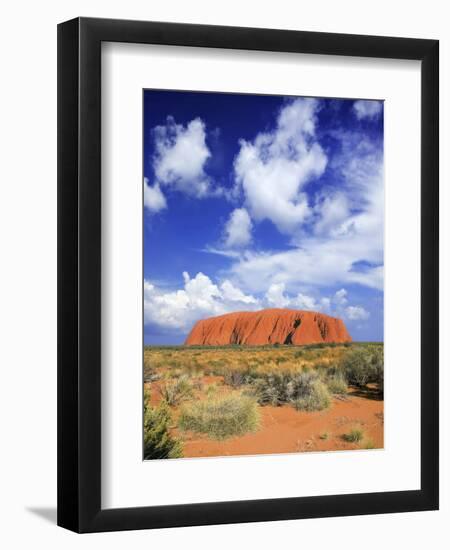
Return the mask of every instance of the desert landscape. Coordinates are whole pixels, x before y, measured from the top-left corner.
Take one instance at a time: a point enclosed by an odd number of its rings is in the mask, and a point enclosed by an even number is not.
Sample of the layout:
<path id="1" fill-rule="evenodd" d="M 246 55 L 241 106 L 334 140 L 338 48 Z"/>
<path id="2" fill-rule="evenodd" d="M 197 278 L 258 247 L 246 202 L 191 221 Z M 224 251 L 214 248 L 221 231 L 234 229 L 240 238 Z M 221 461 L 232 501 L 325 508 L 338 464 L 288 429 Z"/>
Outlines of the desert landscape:
<path id="1" fill-rule="evenodd" d="M 201 320 L 195 323 L 184 344 L 179 346 L 144 346 L 144 459 L 182 458 L 371 449 L 383 448 L 384 420 L 383 381 L 384 380 L 383 343 L 353 342 L 342 319 L 311 311 L 278 308 L 247 312 L 236 312 Z"/>

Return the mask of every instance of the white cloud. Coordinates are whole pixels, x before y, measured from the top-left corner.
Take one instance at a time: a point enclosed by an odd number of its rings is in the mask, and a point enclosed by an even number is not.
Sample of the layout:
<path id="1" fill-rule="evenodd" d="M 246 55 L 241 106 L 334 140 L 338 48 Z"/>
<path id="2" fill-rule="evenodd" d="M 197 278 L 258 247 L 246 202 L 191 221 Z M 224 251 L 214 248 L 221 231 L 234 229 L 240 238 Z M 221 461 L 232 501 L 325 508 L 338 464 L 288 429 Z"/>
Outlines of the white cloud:
<path id="1" fill-rule="evenodd" d="M 349 320 L 366 320 L 369 318 L 370 314 L 363 307 L 359 306 L 349 306 L 345 309 L 345 313 Z"/>
<path id="2" fill-rule="evenodd" d="M 207 196 L 211 191 L 211 182 L 204 169 L 206 161 L 212 155 L 206 143 L 205 123 L 199 118 L 193 119 L 185 126 L 176 123 L 173 117 L 168 116 L 165 125 L 156 126 L 153 131 L 155 142 L 155 154 L 153 160 L 153 166 L 157 182 L 163 186 L 169 186 L 179 191 L 198 198 Z"/>
<path id="3" fill-rule="evenodd" d="M 310 310 L 317 310 L 322 309 L 320 305 L 316 303 L 316 300 L 312 297 L 305 294 L 299 293 L 298 293 L 296 297 L 293 301 L 294 304 L 301 309 Z"/>
<path id="4" fill-rule="evenodd" d="M 282 108 L 278 116 L 276 127 L 273 131 L 258 134 L 253 142 L 240 140 L 240 150 L 234 162 L 236 184 L 242 189 L 245 199 L 245 203 L 253 219 L 259 221 L 267 219 L 273 222 L 281 232 L 290 234 L 312 214 L 308 203 L 307 196 L 302 189 L 311 179 L 319 177 L 324 171 L 327 163 L 327 158 L 322 148 L 315 138 L 316 113 L 319 107 L 319 101 L 309 98 L 295 100 Z"/>
<path id="5" fill-rule="evenodd" d="M 258 302 L 253 296 L 245 294 L 228 280 L 224 280 L 220 286 L 213 283 L 209 277 L 200 272 L 192 279 L 186 271 L 183 275 L 184 284 L 182 289 L 170 291 L 166 291 L 148 281 L 144 281 L 144 314 L 145 324 L 152 323 L 169 330 L 179 330 L 185 332 L 189 331 L 197 320 L 208 317 L 242 309 L 258 309 Z"/>
<path id="6" fill-rule="evenodd" d="M 144 206 L 150 211 L 155 213 L 167 207 L 166 199 L 161 191 L 159 184 L 157 182 L 154 186 L 150 186 L 147 178 L 144 178 Z"/>
<path id="7" fill-rule="evenodd" d="M 262 302 L 264 307 L 290 308 L 322 312 L 334 316 L 343 318 L 350 321 L 359 320 L 367 320 L 370 315 L 362 306 L 348 305 L 348 294 L 345 289 L 341 289 L 331 296 L 325 296 L 318 299 L 312 296 L 303 293 L 299 293 L 295 296 L 287 295 L 284 283 L 273 283 L 268 289 Z"/>
<path id="8" fill-rule="evenodd" d="M 224 243 L 226 248 L 242 247 L 247 246 L 251 241 L 252 222 L 246 208 L 236 208 L 231 214 L 225 226 L 224 231 L 225 241 Z"/>
<path id="9" fill-rule="evenodd" d="M 339 306 L 343 306 L 344 305 L 348 302 L 347 295 L 347 291 L 344 289 L 339 289 L 335 294 L 333 298 L 333 302 Z"/>
<path id="10" fill-rule="evenodd" d="M 342 192 L 336 192 L 332 194 L 322 194 L 317 200 L 314 210 L 317 216 L 317 220 L 314 225 L 313 230 L 316 235 L 321 235 L 334 234 L 337 236 L 342 233 L 342 229 L 347 221 L 350 214 L 350 207 L 348 197 Z"/>
<path id="11" fill-rule="evenodd" d="M 370 100 L 358 100 L 353 104 L 353 108 L 357 117 L 359 121 L 364 118 L 371 119 L 376 118 L 382 111 L 383 104 L 382 101 Z"/>
<path id="12" fill-rule="evenodd" d="M 240 302 L 244 304 L 257 304 L 258 302 L 254 297 L 250 295 L 246 295 L 238 288 L 233 285 L 229 280 L 225 280 L 220 286 L 222 297 L 226 302 Z"/>
<path id="13" fill-rule="evenodd" d="M 251 292 L 262 292 L 273 283 L 283 282 L 290 292 L 294 292 L 304 286 L 310 287 L 333 286 L 337 283 L 346 284 L 357 283 L 373 288 L 383 290 L 383 266 L 370 268 L 363 272 L 352 271 L 353 264 L 359 260 L 364 259 L 375 262 L 382 261 L 382 255 L 376 249 L 370 249 L 370 242 L 365 248 L 363 239 L 358 239 L 349 237 L 335 242 L 319 240 L 311 238 L 305 239 L 303 248 L 297 248 L 281 252 L 252 252 L 241 258 L 231 266 L 231 270 L 241 286 Z"/>
<path id="14" fill-rule="evenodd" d="M 287 307 L 291 302 L 290 298 L 289 298 L 284 294 L 285 288 L 284 283 L 272 283 L 266 293 L 265 298 L 267 303 L 269 307 L 282 308 Z"/>
<path id="15" fill-rule="evenodd" d="M 348 134 L 342 133 L 337 135 L 341 142 L 341 151 L 333 161 L 333 169 L 340 179 L 339 192 L 332 190 L 328 196 L 326 189 L 321 189 L 321 196 L 314 208 L 314 219 L 310 225 L 310 231 L 291 235 L 292 248 L 280 251 L 248 251 L 233 263 L 229 270 L 242 288 L 250 292 L 263 292 L 274 283 L 284 283 L 288 293 L 295 293 L 306 287 L 334 286 L 357 283 L 372 288 L 383 290 L 384 193 L 383 180 L 383 154 L 380 144 L 368 142 L 361 134 L 355 133 Z M 369 267 L 363 271 L 355 270 L 354 265 L 364 260 Z"/>
<path id="16" fill-rule="evenodd" d="M 289 295 L 283 283 L 275 283 L 270 286 L 262 297 L 258 298 L 250 294 L 246 294 L 227 278 L 220 285 L 216 284 L 206 275 L 200 272 L 192 279 L 187 272 L 183 272 L 183 287 L 175 290 L 167 290 L 156 285 L 147 280 L 144 281 L 144 319 L 146 325 L 153 324 L 167 331 L 178 331 L 186 333 L 191 329 L 195 322 L 201 319 L 240 310 L 257 310 L 269 307 L 276 308 L 289 308 L 323 312 L 333 316 L 341 317 L 350 321 L 365 320 L 369 318 L 369 313 L 360 305 L 348 305 L 347 293 L 345 289 L 341 289 L 332 296 L 318 298 L 302 293 L 295 295 Z"/>
<path id="17" fill-rule="evenodd" d="M 223 248 L 217 248 L 215 247 L 207 246 L 199 251 L 210 254 L 213 254 L 236 260 L 240 259 L 242 256 L 241 252 L 236 250 L 231 250 Z"/>

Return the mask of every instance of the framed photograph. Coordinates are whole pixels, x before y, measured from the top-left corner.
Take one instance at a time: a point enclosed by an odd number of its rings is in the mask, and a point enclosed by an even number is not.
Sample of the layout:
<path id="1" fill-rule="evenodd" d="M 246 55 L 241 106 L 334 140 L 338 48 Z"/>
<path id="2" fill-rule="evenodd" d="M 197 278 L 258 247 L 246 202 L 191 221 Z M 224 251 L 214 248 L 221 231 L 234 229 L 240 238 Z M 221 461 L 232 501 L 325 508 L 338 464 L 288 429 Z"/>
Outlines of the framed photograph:
<path id="1" fill-rule="evenodd" d="M 58 26 L 58 525 L 79 532 L 89 532 L 429 510 L 438 509 L 438 182 L 439 176 L 438 41 L 276 30 L 78 18 Z"/>

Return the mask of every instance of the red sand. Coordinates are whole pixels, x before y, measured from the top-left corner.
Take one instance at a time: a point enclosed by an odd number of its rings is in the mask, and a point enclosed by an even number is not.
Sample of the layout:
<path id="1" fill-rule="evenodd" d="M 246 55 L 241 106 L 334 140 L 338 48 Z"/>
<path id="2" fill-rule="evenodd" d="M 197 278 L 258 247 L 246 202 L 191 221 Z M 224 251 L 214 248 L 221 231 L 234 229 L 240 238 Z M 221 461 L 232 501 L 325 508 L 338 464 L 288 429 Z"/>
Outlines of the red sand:
<path id="1" fill-rule="evenodd" d="M 374 448 L 383 448 L 384 441 L 383 418 L 383 401 L 352 395 L 344 400 L 334 399 L 329 410 L 317 412 L 299 412 L 290 406 L 274 407 L 270 406 L 260 407 L 261 427 L 257 432 L 221 441 L 215 441 L 193 433 L 179 434 L 183 441 L 184 457 L 204 457 L 238 455 L 272 454 L 311 451 L 339 450 L 364 448 L 370 439 Z M 364 431 L 364 439 L 359 443 L 350 443 L 343 440 L 342 436 L 356 426 Z M 328 432 L 328 440 L 319 438 Z"/>
<path id="2" fill-rule="evenodd" d="M 342 320 L 317 312 L 284 309 L 268 309 L 255 312 L 237 312 L 197 321 L 186 340 L 185 345 L 220 345 L 241 344 L 250 345 L 285 344 L 301 345 L 316 343 L 339 343 L 350 342 L 351 338 Z"/>

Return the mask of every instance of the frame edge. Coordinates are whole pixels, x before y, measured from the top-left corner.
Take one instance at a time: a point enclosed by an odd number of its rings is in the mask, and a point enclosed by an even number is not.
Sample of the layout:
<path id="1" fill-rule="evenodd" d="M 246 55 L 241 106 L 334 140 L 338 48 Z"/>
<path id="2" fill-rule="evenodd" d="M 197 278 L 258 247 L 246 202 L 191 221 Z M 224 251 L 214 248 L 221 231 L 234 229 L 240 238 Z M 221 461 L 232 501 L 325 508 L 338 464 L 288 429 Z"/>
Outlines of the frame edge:
<path id="1" fill-rule="evenodd" d="M 79 433 L 78 408 L 79 393 L 78 378 L 78 195 L 79 132 L 78 128 L 79 96 L 79 19 L 74 19 L 58 25 L 57 38 L 57 65 L 58 69 L 57 88 L 57 166 L 57 226 L 58 232 L 57 245 L 58 257 L 57 314 L 58 318 L 57 385 L 58 394 L 57 405 L 58 414 L 57 429 L 57 525 L 78 532 L 79 528 L 79 452 L 78 439 Z"/>

